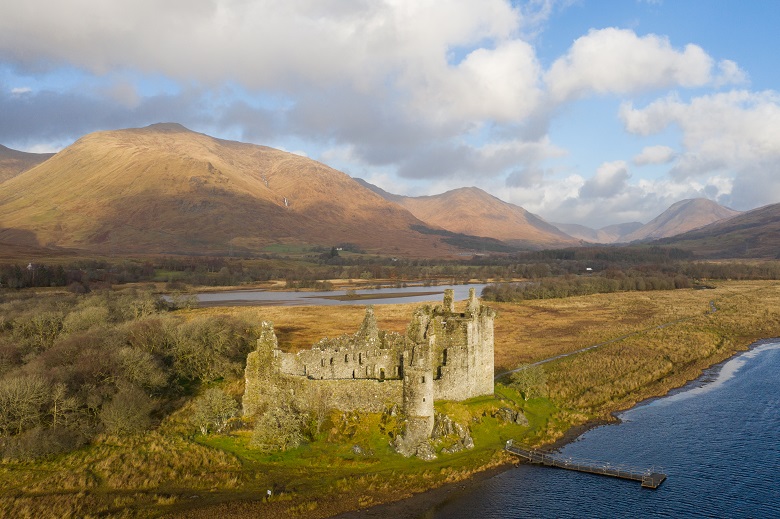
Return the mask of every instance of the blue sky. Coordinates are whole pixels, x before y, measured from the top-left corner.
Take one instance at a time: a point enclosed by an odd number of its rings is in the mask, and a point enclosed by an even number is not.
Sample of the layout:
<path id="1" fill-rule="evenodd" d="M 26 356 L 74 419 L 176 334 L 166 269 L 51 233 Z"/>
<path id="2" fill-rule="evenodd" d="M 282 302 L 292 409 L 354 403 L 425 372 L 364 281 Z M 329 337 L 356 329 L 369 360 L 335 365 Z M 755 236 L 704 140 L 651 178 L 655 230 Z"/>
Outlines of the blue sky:
<path id="1" fill-rule="evenodd" d="M 267 145 L 306 155 L 398 194 L 423 195 L 474 185 L 552 221 L 600 226 L 631 221 L 646 222 L 683 198 L 706 197 L 741 211 L 780 201 L 780 92 L 777 58 L 780 3 L 770 0 L 733 1 L 649 0 L 539 0 L 511 2 L 504 0 L 287 0 L 186 0 L 121 2 L 113 0 L 28 0 L 4 7 L 0 23 L 0 144 L 28 151 L 57 151 L 88 132 L 172 121 L 213 136 Z"/>

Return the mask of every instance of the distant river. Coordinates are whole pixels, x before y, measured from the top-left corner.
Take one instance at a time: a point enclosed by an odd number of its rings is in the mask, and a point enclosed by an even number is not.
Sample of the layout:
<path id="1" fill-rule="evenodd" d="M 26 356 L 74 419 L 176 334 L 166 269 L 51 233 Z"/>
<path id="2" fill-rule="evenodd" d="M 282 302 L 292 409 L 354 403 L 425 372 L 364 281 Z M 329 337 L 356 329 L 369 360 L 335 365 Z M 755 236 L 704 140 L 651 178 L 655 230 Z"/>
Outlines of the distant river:
<path id="1" fill-rule="evenodd" d="M 316 292 L 308 291 L 280 291 L 242 290 L 206 293 L 196 294 L 197 299 L 201 306 L 258 305 L 273 305 L 288 306 L 311 305 L 360 305 L 383 304 L 416 303 L 431 301 L 441 301 L 445 289 L 453 289 L 455 301 L 467 299 L 470 288 L 475 288 L 478 297 L 486 284 L 472 284 L 470 285 L 451 285 L 421 286 L 398 288 L 364 289 L 354 291 L 355 295 L 360 296 L 366 295 L 375 297 L 342 300 L 332 299 L 337 296 L 342 296 L 346 294 L 345 290 L 321 291 Z"/>
<path id="2" fill-rule="evenodd" d="M 480 483 L 423 514 L 420 519 L 527 518 L 623 518 L 644 517 L 690 518 L 780 518 L 780 340 L 761 344 L 716 368 L 675 394 L 643 404 L 620 415 L 622 423 L 595 428 L 561 450 L 562 455 L 641 467 L 660 466 L 669 478 L 656 490 L 642 489 L 639 483 L 545 467 L 523 465 Z"/>

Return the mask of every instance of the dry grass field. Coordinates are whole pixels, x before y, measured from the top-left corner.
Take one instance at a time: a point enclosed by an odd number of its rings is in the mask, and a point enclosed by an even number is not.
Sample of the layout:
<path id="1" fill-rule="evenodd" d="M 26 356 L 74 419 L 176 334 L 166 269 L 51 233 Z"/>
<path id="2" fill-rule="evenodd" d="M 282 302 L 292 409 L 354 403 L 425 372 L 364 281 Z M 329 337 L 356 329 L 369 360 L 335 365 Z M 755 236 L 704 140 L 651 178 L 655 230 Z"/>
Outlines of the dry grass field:
<path id="1" fill-rule="evenodd" d="M 0 517 L 145 517 L 171 514 L 177 517 L 328 517 L 336 513 L 409 496 L 417 492 L 467 478 L 479 471 L 508 461 L 501 452 L 501 441 L 513 436 L 538 445 L 560 439 L 567 429 L 594 420 L 608 419 L 611 412 L 627 408 L 646 397 L 657 396 L 698 376 L 702 370 L 748 347 L 755 339 L 780 336 L 780 282 L 722 282 L 712 290 L 687 290 L 626 293 L 493 305 L 498 313 L 496 324 L 496 370 L 507 369 L 625 336 L 595 349 L 545 364 L 550 397 L 520 403 L 532 424 L 527 428 L 484 418 L 471 424 L 477 448 L 428 462 L 403 458 L 390 452 L 386 438 L 374 432 L 378 417 L 365 417 L 354 436 L 344 437 L 337 424 L 320 440 L 289 452 L 271 456 L 247 449 L 245 432 L 205 437 L 196 436 L 186 427 L 187 406 L 163 421 L 157 430 L 132 438 L 103 437 L 81 450 L 38 462 L 0 462 Z M 274 322 L 282 348 L 292 351 L 310 346 L 321 337 L 356 332 L 365 312 L 363 306 L 326 307 L 255 307 L 198 309 L 181 312 L 191 318 L 229 313 Z M 416 304 L 375 306 L 380 328 L 402 332 Z M 488 397 L 463 404 L 443 403 L 443 412 L 478 417 L 501 403 Z M 354 443 L 368 445 L 374 455 L 357 457 L 349 450 Z M 269 503 L 261 500 L 266 488 L 277 489 Z M 242 382 L 238 379 L 227 388 L 239 395 Z M 500 385 L 501 398 L 513 398 L 512 391 Z M 711 312 L 711 300 L 718 311 Z"/>

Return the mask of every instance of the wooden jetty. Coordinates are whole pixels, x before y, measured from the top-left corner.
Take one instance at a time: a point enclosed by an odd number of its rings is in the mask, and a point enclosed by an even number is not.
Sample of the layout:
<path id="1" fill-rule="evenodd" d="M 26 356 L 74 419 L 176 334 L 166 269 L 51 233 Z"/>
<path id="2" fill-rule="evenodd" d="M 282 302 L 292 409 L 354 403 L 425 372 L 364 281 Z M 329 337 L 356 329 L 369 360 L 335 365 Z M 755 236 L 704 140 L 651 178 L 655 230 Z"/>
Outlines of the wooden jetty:
<path id="1" fill-rule="evenodd" d="M 506 442 L 505 450 L 522 458 L 531 463 L 562 468 L 564 469 L 639 481 L 644 488 L 656 489 L 666 478 L 665 474 L 649 469 L 644 470 L 625 466 L 599 462 L 578 460 L 553 454 L 545 453 L 539 451 L 523 449 L 514 445 L 511 439 Z"/>

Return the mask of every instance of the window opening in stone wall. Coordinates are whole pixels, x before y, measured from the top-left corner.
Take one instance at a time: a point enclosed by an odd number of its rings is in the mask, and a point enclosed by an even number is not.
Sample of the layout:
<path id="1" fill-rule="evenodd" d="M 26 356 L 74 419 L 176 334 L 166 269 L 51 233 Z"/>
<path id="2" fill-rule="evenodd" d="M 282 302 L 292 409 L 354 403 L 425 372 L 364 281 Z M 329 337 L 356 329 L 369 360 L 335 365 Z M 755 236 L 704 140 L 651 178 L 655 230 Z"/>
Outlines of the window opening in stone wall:
<path id="1" fill-rule="evenodd" d="M 382 382 L 385 378 L 385 371 L 382 367 L 382 369 L 380 369 L 380 376 L 379 378 Z"/>
<path id="2" fill-rule="evenodd" d="M 334 361 L 334 358 L 331 357 L 330 360 L 330 365 L 333 365 Z"/>
<path id="3" fill-rule="evenodd" d="M 442 365 L 447 365 L 448 351 L 448 350 L 446 347 L 442 352 Z"/>
<path id="4" fill-rule="evenodd" d="M 356 373 L 354 369 L 352 373 L 352 378 L 355 379 L 356 377 Z"/>
<path id="5" fill-rule="evenodd" d="M 346 363 L 348 363 L 348 354 L 345 354 L 344 361 Z"/>
<path id="6" fill-rule="evenodd" d="M 362 366 L 363 360 L 362 353 L 360 353 L 358 354 L 358 358 L 359 364 L 361 364 Z"/>
<path id="7" fill-rule="evenodd" d="M 425 382 L 425 378 L 424 374 L 421 378 L 421 383 L 424 384 Z"/>

